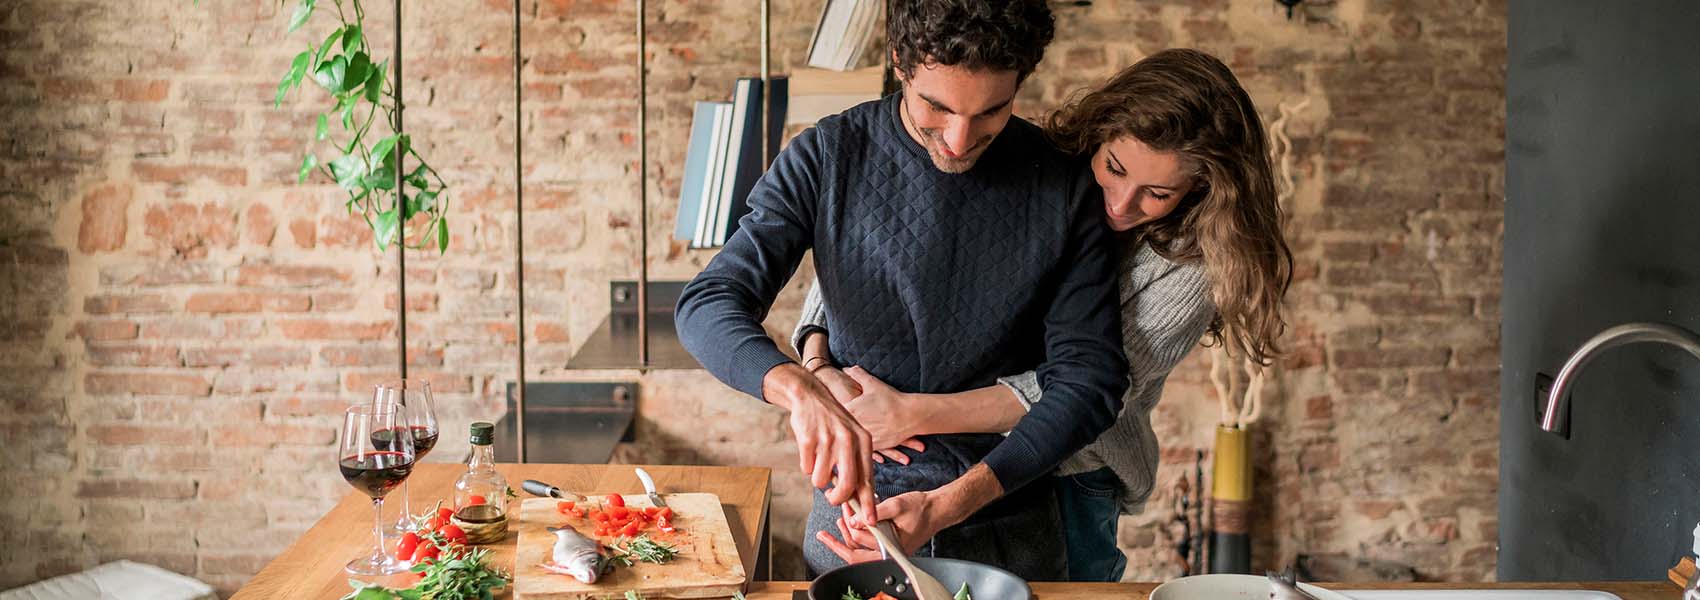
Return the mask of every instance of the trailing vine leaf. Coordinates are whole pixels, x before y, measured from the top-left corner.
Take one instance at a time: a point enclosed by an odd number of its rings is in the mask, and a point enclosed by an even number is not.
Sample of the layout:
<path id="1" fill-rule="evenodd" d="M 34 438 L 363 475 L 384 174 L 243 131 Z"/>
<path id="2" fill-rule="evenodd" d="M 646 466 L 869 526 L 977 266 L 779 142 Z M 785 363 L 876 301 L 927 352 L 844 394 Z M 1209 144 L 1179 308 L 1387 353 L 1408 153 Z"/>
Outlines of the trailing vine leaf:
<path id="1" fill-rule="evenodd" d="M 284 76 L 280 82 L 274 100 L 274 108 L 280 106 L 282 101 L 289 91 L 300 83 L 305 74 L 310 62 L 311 46 L 308 50 L 295 56 L 289 71 Z"/>
<path id="2" fill-rule="evenodd" d="M 379 249 L 387 249 L 388 244 L 395 238 L 399 222 L 397 213 L 393 209 L 379 212 L 374 222 L 374 229 Z"/>
<path id="3" fill-rule="evenodd" d="M 315 168 L 318 164 L 316 155 L 309 153 L 304 158 L 299 168 L 298 183 L 303 183 Z"/>
<path id="4" fill-rule="evenodd" d="M 316 0 L 301 0 L 290 20 L 288 31 L 292 33 L 306 23 L 310 17 L 315 7 Z"/>
<path id="5" fill-rule="evenodd" d="M 374 230 L 374 242 L 382 249 L 393 243 L 414 243 L 422 247 L 435 241 L 439 251 L 445 253 L 449 239 L 445 216 L 447 184 L 415 148 L 411 136 L 385 132 L 385 125 L 398 119 L 398 100 L 391 94 L 389 59 L 377 62 L 365 31 L 363 0 L 333 0 L 336 23 L 320 44 L 295 55 L 279 83 L 273 106 L 278 108 L 290 92 L 308 78 L 327 93 L 329 107 L 314 117 L 310 146 L 305 150 L 297 172 L 298 182 L 305 182 L 317 170 L 348 193 L 344 203 L 350 215 L 358 214 Z M 294 4 L 287 31 L 294 32 L 310 23 L 319 0 L 277 0 L 279 5 Z M 407 228 L 413 222 L 424 228 L 421 235 L 409 235 Z M 310 147 L 322 143 L 335 147 L 335 153 Z M 334 132 L 329 124 L 336 119 L 343 127 Z M 407 171 L 403 171 L 402 157 L 410 157 Z M 318 158 L 319 153 L 334 157 L 325 163 Z"/>

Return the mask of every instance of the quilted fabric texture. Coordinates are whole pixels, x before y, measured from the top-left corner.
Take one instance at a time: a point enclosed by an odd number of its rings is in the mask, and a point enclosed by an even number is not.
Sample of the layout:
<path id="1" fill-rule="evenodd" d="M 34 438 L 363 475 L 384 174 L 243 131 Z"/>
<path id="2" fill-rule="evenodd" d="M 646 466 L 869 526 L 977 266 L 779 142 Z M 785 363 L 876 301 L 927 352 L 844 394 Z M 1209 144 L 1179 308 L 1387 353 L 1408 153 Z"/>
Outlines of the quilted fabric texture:
<path id="1" fill-rule="evenodd" d="M 1034 125 L 1014 118 L 969 173 L 947 174 L 934 168 L 924 150 L 901 128 L 896 94 L 827 119 L 792 142 L 750 194 L 751 210 L 725 248 L 683 292 L 676 314 L 682 342 L 712 373 L 735 388 L 760 397 L 762 375 L 786 359 L 758 324 L 807 249 L 813 248 L 821 290 L 830 307 L 831 350 L 841 363 L 859 365 L 904 392 L 956 392 L 995 384 L 998 377 L 1037 369 L 1046 399 L 989 455 L 984 444 L 942 437 L 932 444 L 967 466 L 984 459 L 1009 491 L 1033 479 L 1096 437 L 1116 417 L 1126 384 L 1108 238 L 1101 224 L 1098 192 L 1086 168 L 1053 150 Z"/>

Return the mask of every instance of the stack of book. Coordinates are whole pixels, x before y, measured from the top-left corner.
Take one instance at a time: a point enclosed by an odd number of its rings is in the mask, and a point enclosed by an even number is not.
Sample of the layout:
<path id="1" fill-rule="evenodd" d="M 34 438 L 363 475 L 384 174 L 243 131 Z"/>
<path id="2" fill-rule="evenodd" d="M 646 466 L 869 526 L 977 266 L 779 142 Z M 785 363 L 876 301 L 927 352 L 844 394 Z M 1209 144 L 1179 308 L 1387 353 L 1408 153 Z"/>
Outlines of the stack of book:
<path id="1" fill-rule="evenodd" d="M 859 63 L 875 29 L 876 24 L 884 6 L 884 0 L 827 0 L 816 28 L 807 63 L 811 67 L 839 71 L 851 70 Z"/>
<path id="2" fill-rule="evenodd" d="M 767 167 L 762 144 L 762 123 L 763 81 L 758 78 L 739 78 L 731 102 L 696 102 L 686 157 L 674 239 L 689 241 L 692 248 L 720 247 L 736 231 L 739 219 L 750 211 L 746 198 Z M 770 151 L 776 154 L 781 142 L 788 95 L 786 77 L 773 77 L 768 82 L 771 94 L 766 135 Z"/>

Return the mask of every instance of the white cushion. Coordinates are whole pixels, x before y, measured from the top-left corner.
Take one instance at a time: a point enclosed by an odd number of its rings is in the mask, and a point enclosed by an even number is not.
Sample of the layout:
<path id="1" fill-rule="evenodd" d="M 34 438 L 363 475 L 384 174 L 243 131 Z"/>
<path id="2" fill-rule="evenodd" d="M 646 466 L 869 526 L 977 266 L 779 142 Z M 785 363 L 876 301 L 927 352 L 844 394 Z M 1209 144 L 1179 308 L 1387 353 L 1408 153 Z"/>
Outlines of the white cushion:
<path id="1" fill-rule="evenodd" d="M 151 565 L 121 560 L 101 565 L 78 573 L 64 575 L 0 593 L 0 600 L 217 600 L 217 594 L 210 586 L 198 580 Z"/>

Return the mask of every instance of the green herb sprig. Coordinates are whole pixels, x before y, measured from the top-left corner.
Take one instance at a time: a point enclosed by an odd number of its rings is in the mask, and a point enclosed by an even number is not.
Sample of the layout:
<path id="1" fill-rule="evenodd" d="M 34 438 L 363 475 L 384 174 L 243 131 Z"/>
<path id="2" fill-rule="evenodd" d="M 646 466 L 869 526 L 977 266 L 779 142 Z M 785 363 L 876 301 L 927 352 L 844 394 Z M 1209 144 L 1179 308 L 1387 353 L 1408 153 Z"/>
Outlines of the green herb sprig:
<path id="1" fill-rule="evenodd" d="M 613 552 L 611 559 L 622 566 L 629 567 L 638 562 L 647 562 L 657 564 L 663 564 L 673 559 L 679 554 L 679 550 L 676 546 L 650 539 L 645 535 L 641 535 L 621 545 L 617 545 L 612 548 Z"/>

